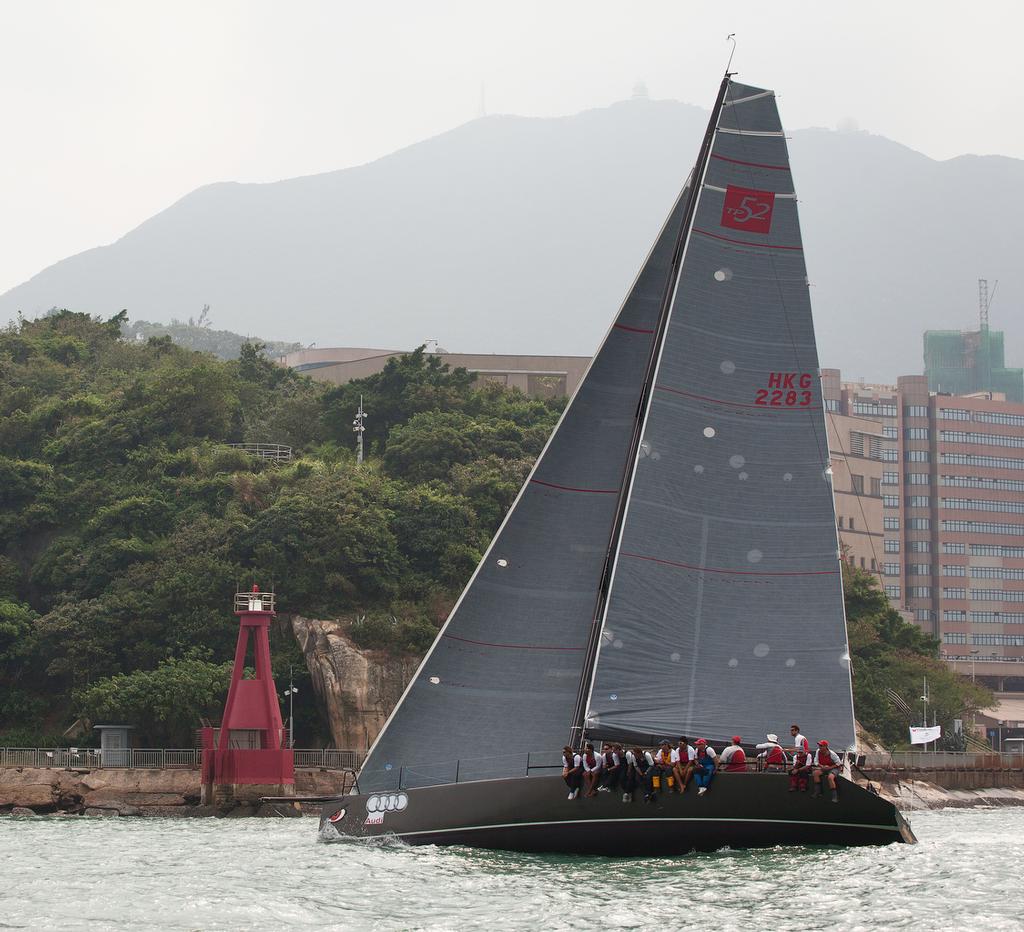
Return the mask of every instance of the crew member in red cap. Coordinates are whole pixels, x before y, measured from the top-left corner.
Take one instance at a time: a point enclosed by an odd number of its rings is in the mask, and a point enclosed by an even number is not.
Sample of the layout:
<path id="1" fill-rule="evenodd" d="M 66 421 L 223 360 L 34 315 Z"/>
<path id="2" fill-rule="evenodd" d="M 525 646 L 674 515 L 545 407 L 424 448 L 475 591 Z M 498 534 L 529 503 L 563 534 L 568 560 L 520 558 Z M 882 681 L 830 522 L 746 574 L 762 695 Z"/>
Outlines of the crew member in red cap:
<path id="1" fill-rule="evenodd" d="M 740 736 L 733 736 L 731 744 L 724 749 L 719 756 L 719 764 L 726 772 L 745 772 L 746 768 L 746 764 L 745 753 L 741 745 L 742 740 Z"/>
<path id="2" fill-rule="evenodd" d="M 714 774 L 716 765 L 716 752 L 702 737 L 695 742 L 696 753 L 694 775 L 694 781 L 698 787 L 698 797 L 706 793 Z"/>
<path id="3" fill-rule="evenodd" d="M 842 765 L 841 758 L 830 749 L 828 740 L 823 739 L 818 742 L 818 750 L 814 753 L 813 772 L 814 790 L 812 794 L 812 798 L 821 796 L 821 784 L 822 774 L 826 775 L 831 792 L 832 802 L 838 802 L 837 791 L 837 774 Z"/>

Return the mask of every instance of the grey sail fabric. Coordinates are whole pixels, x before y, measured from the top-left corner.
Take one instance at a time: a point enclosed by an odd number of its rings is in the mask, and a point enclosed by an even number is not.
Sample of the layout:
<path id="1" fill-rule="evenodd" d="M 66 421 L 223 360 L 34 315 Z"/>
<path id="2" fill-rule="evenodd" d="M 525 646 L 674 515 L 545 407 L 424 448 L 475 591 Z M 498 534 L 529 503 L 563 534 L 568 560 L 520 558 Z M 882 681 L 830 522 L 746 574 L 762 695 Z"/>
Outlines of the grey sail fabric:
<path id="1" fill-rule="evenodd" d="M 358 780 L 363 792 L 465 780 L 525 775 L 529 752 L 543 752 L 545 764 L 555 759 L 568 734 L 596 609 L 599 586 L 609 549 L 617 502 L 622 493 L 644 376 L 652 355 L 655 328 L 669 284 L 669 266 L 683 220 L 686 190 L 681 194 L 595 358 L 519 496 L 450 617 L 368 755 Z"/>
<path id="2" fill-rule="evenodd" d="M 818 363 L 794 191 L 786 144 L 772 93 L 732 82 L 726 93 L 685 251 L 638 452 L 609 593 L 588 709 L 588 735 L 649 740 L 682 735 L 726 742 L 734 733 L 751 742 L 798 722 L 806 733 L 844 747 L 856 744 L 837 536 Z"/>

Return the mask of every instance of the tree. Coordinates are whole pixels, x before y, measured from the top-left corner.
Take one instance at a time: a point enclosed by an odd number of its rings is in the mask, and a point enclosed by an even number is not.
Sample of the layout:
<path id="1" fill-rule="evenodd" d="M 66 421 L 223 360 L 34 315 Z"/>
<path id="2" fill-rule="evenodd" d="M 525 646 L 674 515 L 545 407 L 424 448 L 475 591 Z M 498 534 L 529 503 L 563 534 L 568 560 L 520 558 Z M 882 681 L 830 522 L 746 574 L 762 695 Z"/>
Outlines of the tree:
<path id="1" fill-rule="evenodd" d="M 907 622 L 892 608 L 874 577 L 844 562 L 843 576 L 856 713 L 862 725 L 890 745 L 905 745 L 908 741 L 909 727 L 915 723 L 888 700 L 887 690 L 892 690 L 911 704 L 922 688 L 923 679 L 927 676 L 930 696 L 929 713 L 935 715 L 945 732 L 951 732 L 954 720 L 991 706 L 995 699 L 990 691 L 958 674 L 938 658 L 939 642 L 917 626 Z"/>
<path id="2" fill-rule="evenodd" d="M 139 670 L 102 679 L 75 692 L 73 702 L 78 714 L 91 721 L 114 720 L 134 725 L 143 741 L 158 747 L 192 747 L 195 728 L 199 727 L 201 717 L 218 717 L 223 708 L 231 678 L 232 663 L 215 664 L 195 657 L 168 659 L 153 670 Z"/>

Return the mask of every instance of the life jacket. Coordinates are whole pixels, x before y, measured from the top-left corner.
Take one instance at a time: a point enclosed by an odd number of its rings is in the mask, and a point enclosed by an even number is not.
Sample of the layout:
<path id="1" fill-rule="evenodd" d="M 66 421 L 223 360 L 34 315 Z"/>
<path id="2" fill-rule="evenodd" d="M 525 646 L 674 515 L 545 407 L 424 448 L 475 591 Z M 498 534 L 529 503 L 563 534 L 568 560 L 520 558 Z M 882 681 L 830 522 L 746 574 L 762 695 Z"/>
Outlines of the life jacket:
<path id="1" fill-rule="evenodd" d="M 679 756 L 679 763 L 684 766 L 690 762 L 690 745 L 685 745 L 687 746 L 677 748 Z"/>
<path id="2" fill-rule="evenodd" d="M 701 765 L 706 764 L 709 760 L 713 761 L 714 760 L 707 752 L 707 745 L 699 745 L 696 749 L 697 760 Z"/>
<path id="3" fill-rule="evenodd" d="M 780 745 L 774 745 L 766 751 L 767 753 L 765 763 L 769 765 L 781 765 L 785 764 L 785 754 Z"/>
<path id="4" fill-rule="evenodd" d="M 612 751 L 606 751 L 603 756 L 604 756 L 604 764 L 605 768 L 611 768 L 615 766 L 614 755 Z"/>
<path id="5" fill-rule="evenodd" d="M 726 771 L 741 772 L 746 770 L 745 764 L 746 762 L 745 753 L 742 747 L 737 747 L 736 751 L 729 759 L 725 766 Z"/>
<path id="6" fill-rule="evenodd" d="M 655 756 L 655 762 L 664 766 L 671 766 L 672 762 L 671 757 L 671 748 L 669 751 L 659 750 Z"/>
<path id="7" fill-rule="evenodd" d="M 596 766 L 596 756 L 591 752 L 589 752 L 584 755 L 588 768 L 592 771 Z"/>
<path id="8" fill-rule="evenodd" d="M 818 766 L 829 768 L 838 768 L 841 763 L 833 759 L 831 748 L 819 749 L 815 753 L 814 763 Z"/>
<path id="9" fill-rule="evenodd" d="M 798 749 L 794 755 L 794 765 L 798 768 L 803 768 L 808 764 L 810 756 L 809 752 L 805 749 Z"/>

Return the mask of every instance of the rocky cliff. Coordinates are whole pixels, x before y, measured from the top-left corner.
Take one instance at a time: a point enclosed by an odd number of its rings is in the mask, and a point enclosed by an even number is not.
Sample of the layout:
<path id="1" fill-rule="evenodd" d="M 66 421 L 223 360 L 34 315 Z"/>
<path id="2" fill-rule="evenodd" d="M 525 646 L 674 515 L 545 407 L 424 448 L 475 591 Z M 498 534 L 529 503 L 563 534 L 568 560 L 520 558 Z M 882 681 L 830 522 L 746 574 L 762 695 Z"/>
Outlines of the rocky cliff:
<path id="1" fill-rule="evenodd" d="M 343 749 L 366 749 L 372 743 L 418 666 L 420 657 L 405 655 L 397 657 L 382 651 L 360 649 L 347 637 L 347 622 L 330 619 L 311 619 L 294 614 L 291 619 L 292 630 L 304 654 L 315 692 L 326 713 L 335 747 Z"/>

